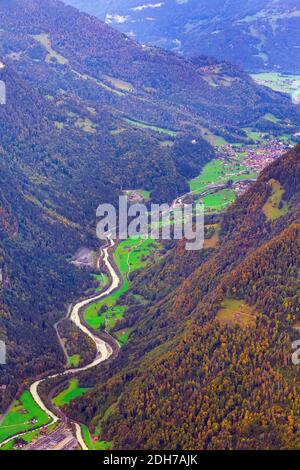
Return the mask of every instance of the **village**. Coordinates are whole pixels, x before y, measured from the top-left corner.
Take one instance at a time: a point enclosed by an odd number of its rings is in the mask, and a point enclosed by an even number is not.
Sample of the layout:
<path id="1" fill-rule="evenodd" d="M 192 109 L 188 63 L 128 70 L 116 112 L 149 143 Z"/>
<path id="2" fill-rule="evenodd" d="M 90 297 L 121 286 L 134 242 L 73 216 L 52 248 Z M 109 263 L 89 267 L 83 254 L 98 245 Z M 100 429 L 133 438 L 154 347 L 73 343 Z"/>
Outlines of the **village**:
<path id="1" fill-rule="evenodd" d="M 245 156 L 243 157 L 241 163 L 250 170 L 259 173 L 267 166 L 282 155 L 290 146 L 276 138 L 270 138 L 262 141 L 255 145 L 239 146 L 228 144 L 218 148 L 222 157 L 229 160 L 236 159 L 241 160 L 241 155 Z"/>
<path id="2" fill-rule="evenodd" d="M 273 137 L 269 137 L 260 141 L 255 145 L 243 145 L 227 144 L 220 147 L 218 149 L 219 156 L 229 163 L 233 161 L 238 161 L 245 168 L 235 175 L 236 177 L 243 176 L 243 179 L 233 182 L 233 186 L 236 194 L 238 196 L 242 194 L 247 190 L 249 186 L 256 178 L 253 178 L 253 174 L 259 175 L 260 172 L 266 167 L 285 153 L 291 146 L 285 142 Z M 247 174 L 249 174 L 249 179 L 247 179 Z"/>

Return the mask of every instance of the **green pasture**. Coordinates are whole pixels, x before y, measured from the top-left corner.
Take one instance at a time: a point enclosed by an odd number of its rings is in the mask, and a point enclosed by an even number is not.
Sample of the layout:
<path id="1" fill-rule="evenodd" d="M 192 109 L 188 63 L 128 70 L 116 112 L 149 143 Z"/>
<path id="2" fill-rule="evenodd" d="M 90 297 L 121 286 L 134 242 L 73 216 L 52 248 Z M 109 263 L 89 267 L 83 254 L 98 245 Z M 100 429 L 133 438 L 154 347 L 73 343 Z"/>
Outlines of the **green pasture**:
<path id="1" fill-rule="evenodd" d="M 129 289 L 130 285 L 129 277 L 131 273 L 146 266 L 151 252 L 157 248 L 158 244 L 150 239 L 128 239 L 120 242 L 117 246 L 114 253 L 114 259 L 122 277 L 123 281 L 122 286 L 108 297 L 88 306 L 83 314 L 86 321 L 92 328 L 97 329 L 104 327 L 109 331 L 114 327 L 118 319 L 122 319 L 127 307 L 124 305 L 118 305 L 119 298 Z"/>
<path id="2" fill-rule="evenodd" d="M 16 434 L 35 429 L 50 422 L 51 420 L 47 415 L 37 404 L 28 390 L 25 390 L 18 401 L 16 400 L 5 417 L 0 427 L 0 442 L 2 442 L 8 438 Z"/>
<path id="3" fill-rule="evenodd" d="M 87 392 L 90 389 L 81 387 L 78 386 L 78 379 L 75 378 L 70 380 L 67 388 L 54 397 L 53 397 L 52 401 L 54 405 L 58 407 L 62 407 L 67 404 L 71 402 L 71 401 Z"/>

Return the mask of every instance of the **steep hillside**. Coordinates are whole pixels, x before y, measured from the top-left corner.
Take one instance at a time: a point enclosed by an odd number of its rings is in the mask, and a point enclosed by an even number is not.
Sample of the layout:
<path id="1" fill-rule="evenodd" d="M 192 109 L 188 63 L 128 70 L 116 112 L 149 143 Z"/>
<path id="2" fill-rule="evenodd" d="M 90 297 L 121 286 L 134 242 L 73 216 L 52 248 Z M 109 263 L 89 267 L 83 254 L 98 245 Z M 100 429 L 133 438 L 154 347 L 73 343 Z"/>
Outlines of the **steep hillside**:
<path id="1" fill-rule="evenodd" d="M 299 61 L 300 57 L 299 46 L 300 11 L 298 0 L 251 0 L 240 2 L 233 0 L 226 1 L 220 0 L 168 0 L 144 3 L 138 0 L 65 0 L 65 2 L 85 11 L 95 15 L 104 20 L 109 24 L 142 42 L 162 47 L 191 56 L 202 54 L 210 55 L 233 62 L 250 71 L 275 70 L 294 74 L 300 72 Z"/>
<path id="2" fill-rule="evenodd" d="M 8 344 L 10 362 L 1 370 L 0 385 L 8 385 L 6 392 L 0 395 L 0 405 L 6 405 L 24 379 L 61 365 L 63 358 L 55 337 L 54 323 L 63 315 L 67 303 L 81 296 L 89 284 L 89 270 L 78 270 L 68 261 L 80 247 L 99 248 L 95 236 L 95 211 L 100 202 L 115 202 L 123 189 L 140 189 L 150 191 L 152 200 L 165 202 L 188 190 L 187 180 L 197 175 L 204 164 L 215 156 L 214 149 L 203 137 L 222 135 L 230 140 L 246 142 L 250 139 L 239 127 L 264 128 L 266 112 L 274 113 L 280 120 L 271 125 L 274 133 L 293 132 L 299 128 L 299 111 L 288 98 L 258 86 L 246 74 L 228 64 L 202 58 L 190 62 L 168 52 L 141 46 L 101 22 L 55 0 L 2 0 L 0 4 L 0 57 L 5 66 L 0 68 L 0 79 L 6 83 L 8 104 L 0 107 L 1 154 L 0 223 L 1 312 L 0 329 Z M 194 148 L 188 155 L 183 150 L 186 144 Z"/>
<path id="3" fill-rule="evenodd" d="M 113 442 L 113 447 L 119 449 L 257 449 L 298 448 L 300 442 L 299 369 L 291 363 L 293 339 L 297 338 L 296 325 L 299 321 L 300 213 L 300 145 L 295 149 L 266 169 L 251 189 L 232 206 L 223 218 L 218 243 L 192 256 L 180 244 L 161 264 L 136 278 L 136 292 L 148 299 L 148 307 L 134 308 L 126 326 L 134 325 L 128 345 L 124 347 L 116 363 L 102 369 L 97 378 L 86 375 L 85 383 L 101 382 L 83 401 L 74 402 L 71 408 L 72 413 L 89 423 L 92 430 L 96 429 L 102 438 Z"/>
<path id="4" fill-rule="evenodd" d="M 110 140 L 126 139 L 128 132 L 137 128 L 147 132 L 151 131 L 155 138 L 173 138 L 181 132 L 204 135 L 208 131 L 238 141 L 248 139 L 240 127 L 261 128 L 261 121 L 267 110 L 282 120 L 282 130 L 287 130 L 288 120 L 299 125 L 299 116 L 286 97 L 257 86 L 247 75 L 232 66 L 205 59 L 191 62 L 164 51 L 139 45 L 96 19 L 83 14 L 55 0 L 48 2 L 44 0 L 13 0 L 1 2 L 0 9 L 1 44 L 0 51 L 7 63 L 12 63 L 22 77 L 36 86 L 37 82 L 43 93 L 57 105 L 57 113 L 61 114 L 61 108 L 76 115 L 64 117 L 58 125 L 81 127 L 90 133 L 97 134 L 102 131 L 112 131 Z M 72 106 L 67 103 L 70 93 L 75 101 Z M 86 107 L 93 108 L 95 112 L 86 111 Z M 77 116 L 79 107 L 82 115 Z M 126 132 L 120 136 L 121 130 Z"/>

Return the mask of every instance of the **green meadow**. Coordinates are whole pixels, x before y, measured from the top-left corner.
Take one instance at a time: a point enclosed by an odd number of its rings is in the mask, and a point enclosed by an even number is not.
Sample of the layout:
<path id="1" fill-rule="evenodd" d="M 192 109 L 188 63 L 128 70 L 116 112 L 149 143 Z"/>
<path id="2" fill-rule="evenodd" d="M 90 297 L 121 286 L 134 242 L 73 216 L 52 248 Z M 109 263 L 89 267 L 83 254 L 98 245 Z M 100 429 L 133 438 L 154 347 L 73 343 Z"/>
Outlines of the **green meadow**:
<path id="1" fill-rule="evenodd" d="M 194 194 L 199 194 L 208 189 L 211 184 L 218 183 L 226 183 L 230 180 L 233 181 L 237 181 L 256 178 L 256 173 L 249 171 L 242 163 L 243 159 L 245 156 L 242 152 L 236 160 L 231 160 L 230 163 L 220 158 L 206 164 L 198 177 L 189 181 L 190 189 Z M 223 209 L 235 200 L 235 193 L 233 189 L 219 189 L 221 190 L 202 197 L 205 204 L 205 209 L 207 212 L 218 211 Z"/>
<path id="2" fill-rule="evenodd" d="M 243 129 L 246 133 L 248 138 L 253 140 L 255 143 L 259 143 L 265 141 L 265 138 L 268 137 L 268 134 L 264 132 L 257 131 L 251 128 L 245 128 Z M 265 114 L 265 120 L 266 118 L 267 114 L 266 116 Z M 270 118 L 270 115 L 269 116 Z M 274 117 L 275 119 L 275 116 Z"/>
<path id="3" fill-rule="evenodd" d="M 128 341 L 131 333 L 132 332 L 132 328 L 128 328 L 121 330 L 117 332 L 116 331 L 116 336 L 118 341 L 121 346 L 121 347 L 125 345 Z"/>
<path id="4" fill-rule="evenodd" d="M 266 113 L 264 117 L 264 119 L 268 120 L 269 121 L 275 123 L 277 123 L 281 120 L 274 115 L 275 114 L 270 113 Z"/>
<path id="5" fill-rule="evenodd" d="M 55 59 L 58 63 L 63 65 L 68 64 L 69 60 L 64 57 L 53 49 L 51 45 L 51 41 L 49 36 L 50 35 L 41 33 L 43 34 L 33 35 L 33 38 L 41 44 L 46 50 L 47 51 L 46 62 L 50 63 L 52 59 Z"/>
<path id="6" fill-rule="evenodd" d="M 30 443 L 34 440 L 38 439 L 40 437 L 41 433 L 41 429 L 37 429 L 35 430 L 27 433 L 21 436 L 22 440 L 29 444 Z M 14 446 L 14 439 L 12 439 L 1 448 L 1 450 L 13 450 Z M 48 432 L 52 432 L 58 425 L 58 423 L 54 423 L 54 424 L 48 426 L 47 428 Z"/>
<path id="7" fill-rule="evenodd" d="M 146 123 L 142 121 L 133 120 L 133 119 L 124 118 L 124 121 L 134 127 L 152 130 L 152 131 L 165 134 L 170 136 L 175 138 L 177 133 L 175 131 L 159 127 Z"/>
<path id="8" fill-rule="evenodd" d="M 250 172 L 248 170 L 242 163 L 243 156 L 241 153 L 241 161 L 232 161 L 229 163 L 224 160 L 220 158 L 212 161 L 206 164 L 202 170 L 199 176 L 189 181 L 190 188 L 195 194 L 200 193 L 206 189 L 210 184 L 217 183 L 225 183 L 230 180 L 234 181 L 246 179 L 251 179 L 257 177 L 256 173 Z"/>
<path id="9" fill-rule="evenodd" d="M 267 86 L 273 90 L 289 94 L 293 98 L 294 102 L 299 103 L 300 101 L 300 75 L 292 75 L 284 74 L 273 72 L 268 73 L 260 73 L 251 75 L 254 80 L 259 84 Z"/>
<path id="10" fill-rule="evenodd" d="M 37 404 L 28 390 L 25 390 L 18 401 L 16 400 L 5 417 L 0 427 L 0 442 L 2 442 L 8 438 L 16 434 L 35 429 L 50 422 L 51 420 L 47 415 Z"/>
<path id="11" fill-rule="evenodd" d="M 89 450 L 109 450 L 111 447 L 112 443 L 100 440 L 93 440 L 89 431 L 88 427 L 85 425 L 81 425 L 81 427 L 83 438 Z"/>
<path id="12" fill-rule="evenodd" d="M 235 191 L 231 189 L 224 189 L 214 193 L 213 193 L 203 197 L 202 199 L 204 203 L 206 212 L 216 212 L 226 208 L 228 205 L 234 202 L 236 198 Z"/>
<path id="13" fill-rule="evenodd" d="M 128 239 L 120 242 L 117 246 L 113 254 L 115 262 L 120 272 L 123 282 L 122 286 L 108 297 L 88 306 L 85 311 L 84 316 L 85 320 L 92 328 L 97 329 L 104 327 L 109 331 L 115 326 L 117 320 L 122 319 L 127 308 L 126 305 L 118 305 L 118 299 L 130 288 L 130 274 L 144 267 L 148 264 L 148 259 L 152 251 L 158 248 L 157 243 L 150 239 Z"/>
<path id="14" fill-rule="evenodd" d="M 68 387 L 52 399 L 53 404 L 58 407 L 62 407 L 67 404 L 71 402 L 71 401 L 89 391 L 89 388 L 85 388 L 81 387 L 78 386 L 78 379 L 74 378 L 69 381 Z"/>
<path id="15" fill-rule="evenodd" d="M 73 355 L 68 357 L 68 362 L 67 367 L 69 368 L 73 367 L 77 367 L 79 365 L 80 361 L 80 356 L 79 354 L 75 354 Z"/>

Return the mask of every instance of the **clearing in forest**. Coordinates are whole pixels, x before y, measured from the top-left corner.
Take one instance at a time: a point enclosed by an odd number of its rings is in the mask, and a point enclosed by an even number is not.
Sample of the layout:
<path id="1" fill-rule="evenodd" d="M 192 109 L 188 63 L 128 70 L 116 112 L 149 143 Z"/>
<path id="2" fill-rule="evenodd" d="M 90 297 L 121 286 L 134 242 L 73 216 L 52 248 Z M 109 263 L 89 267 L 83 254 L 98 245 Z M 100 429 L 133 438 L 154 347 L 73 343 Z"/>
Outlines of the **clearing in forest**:
<path id="1" fill-rule="evenodd" d="M 220 323 L 234 325 L 238 325 L 242 327 L 255 327 L 256 323 L 256 309 L 243 301 L 245 300 L 227 299 L 224 300 L 218 313 L 216 318 Z"/>
<path id="2" fill-rule="evenodd" d="M 271 179 L 268 184 L 272 187 L 272 193 L 263 207 L 263 211 L 268 220 L 272 221 L 277 219 L 286 214 L 288 210 L 288 206 L 286 202 L 282 200 L 285 191 L 283 187 L 281 186 L 280 182 L 274 179 Z"/>
<path id="3" fill-rule="evenodd" d="M 56 407 L 61 407 L 71 402 L 71 401 L 89 391 L 89 388 L 85 388 L 81 387 L 78 386 L 78 379 L 75 378 L 70 380 L 68 385 L 66 389 L 65 389 L 52 399 L 52 401 Z"/>
<path id="4" fill-rule="evenodd" d="M 46 62 L 50 63 L 52 59 L 55 59 L 58 63 L 64 65 L 69 63 L 68 59 L 64 57 L 53 49 L 51 43 L 49 35 L 42 33 L 44 34 L 34 35 L 33 34 L 33 38 L 37 41 L 44 46 L 47 51 Z"/>

